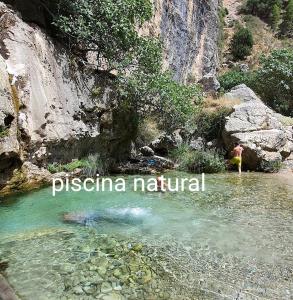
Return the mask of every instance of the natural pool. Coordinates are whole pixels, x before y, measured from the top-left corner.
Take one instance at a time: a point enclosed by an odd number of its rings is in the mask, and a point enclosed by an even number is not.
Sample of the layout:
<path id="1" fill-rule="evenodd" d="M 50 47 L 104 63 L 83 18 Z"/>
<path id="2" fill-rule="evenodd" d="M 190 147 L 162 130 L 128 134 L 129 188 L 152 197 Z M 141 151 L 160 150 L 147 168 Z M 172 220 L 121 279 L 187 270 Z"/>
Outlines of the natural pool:
<path id="1" fill-rule="evenodd" d="M 50 188 L 0 200 L 0 259 L 10 262 L 5 274 L 21 299 L 207 299 L 293 299 L 293 186 L 277 175 L 253 173 L 245 173 L 240 177 L 234 174 L 206 175 L 206 192 L 192 193 L 152 193 L 134 192 L 131 186 L 133 177 L 124 177 L 130 183 L 126 192 L 58 193 L 54 199 Z M 90 222 L 86 226 L 62 222 L 63 212 L 101 212 L 107 215 L 106 219 Z M 171 172 L 168 176 L 192 176 L 186 174 Z"/>

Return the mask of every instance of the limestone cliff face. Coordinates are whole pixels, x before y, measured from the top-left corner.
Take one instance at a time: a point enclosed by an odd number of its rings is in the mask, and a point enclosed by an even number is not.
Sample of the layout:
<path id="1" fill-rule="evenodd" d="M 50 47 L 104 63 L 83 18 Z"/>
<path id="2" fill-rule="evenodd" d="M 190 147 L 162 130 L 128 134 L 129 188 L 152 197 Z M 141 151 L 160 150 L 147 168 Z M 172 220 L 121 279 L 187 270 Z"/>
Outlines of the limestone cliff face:
<path id="1" fill-rule="evenodd" d="M 164 68 L 173 71 L 175 79 L 181 82 L 195 82 L 201 79 L 205 75 L 215 75 L 218 63 L 218 46 L 217 46 L 219 34 L 218 18 L 219 0 L 154 0 L 155 10 L 155 14 L 151 22 L 142 28 L 141 33 L 153 36 L 161 37 L 165 50 L 164 57 L 165 63 Z"/>
<path id="2" fill-rule="evenodd" d="M 123 130 L 123 125 L 116 129 L 117 119 L 114 123 L 113 118 L 119 118 L 119 114 L 111 109 L 113 102 L 110 96 L 111 88 L 99 78 L 99 83 L 91 71 L 80 68 L 66 53 L 64 49 L 53 42 L 38 26 L 25 23 L 15 12 L 0 2 L 0 187 L 10 175 L 10 171 L 19 166 L 26 160 L 40 166 L 49 162 L 58 161 L 66 162 L 74 158 L 80 158 L 92 152 L 97 152 L 102 148 L 110 153 L 104 139 L 113 139 L 112 144 L 120 143 L 125 136 L 119 132 L 120 140 L 116 139 L 115 132 Z M 93 87 L 99 85 L 98 95 L 93 97 Z M 128 120 L 125 120 L 125 132 L 129 132 Z"/>
<path id="3" fill-rule="evenodd" d="M 121 158 L 127 154 L 130 147 L 131 138 L 136 132 L 130 115 L 122 112 L 116 107 L 111 92 L 109 81 L 78 65 L 59 44 L 55 43 L 41 27 L 46 27 L 46 14 L 40 8 L 37 1 L 10 0 L 4 1 L 14 6 L 15 11 L 0 1 L 0 189 L 12 175 L 13 171 L 27 161 L 40 167 L 55 161 L 66 162 L 83 157 L 92 152 L 104 151 L 110 155 L 115 152 Z M 218 11 L 218 0 L 156 0 L 153 20 L 142 28 L 142 33 L 162 37 L 165 50 L 164 54 L 165 68 L 173 71 L 176 80 L 183 82 L 196 81 L 207 74 L 214 74 L 217 66 Z M 93 98 L 93 88 L 99 86 L 95 91 Z"/>

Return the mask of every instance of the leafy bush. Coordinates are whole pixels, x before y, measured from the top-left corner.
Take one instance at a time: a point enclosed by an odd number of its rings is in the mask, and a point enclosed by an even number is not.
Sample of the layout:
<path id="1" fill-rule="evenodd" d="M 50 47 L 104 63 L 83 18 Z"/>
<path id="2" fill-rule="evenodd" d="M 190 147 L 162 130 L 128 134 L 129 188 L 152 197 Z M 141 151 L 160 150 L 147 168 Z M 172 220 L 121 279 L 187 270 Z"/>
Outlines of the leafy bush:
<path id="1" fill-rule="evenodd" d="M 244 59 L 251 54 L 253 46 L 254 43 L 252 34 L 250 30 L 246 28 L 242 27 L 240 27 L 235 33 L 232 39 L 230 47 L 231 49 L 231 53 L 234 59 L 237 60 L 242 60 Z"/>
<path id="2" fill-rule="evenodd" d="M 52 163 L 54 164 L 49 164 L 47 167 L 48 171 L 53 174 L 56 173 L 62 172 L 63 170 L 62 166 L 56 163 Z"/>
<path id="3" fill-rule="evenodd" d="M 279 24 L 281 17 L 281 10 L 280 6 L 279 6 L 276 4 L 274 4 L 272 8 L 271 17 L 270 15 L 270 20 L 271 26 L 273 30 L 277 30 L 279 26 Z"/>
<path id="4" fill-rule="evenodd" d="M 262 56 L 260 60 L 261 66 L 255 73 L 255 80 L 253 81 L 252 88 L 257 92 L 261 99 L 278 112 L 288 116 L 293 116 L 293 82 L 292 78 L 293 74 L 293 49 L 283 49 L 274 51 L 269 56 Z"/>
<path id="5" fill-rule="evenodd" d="M 152 66 L 146 64 L 145 55 L 153 55 L 152 59 L 160 63 L 160 47 L 157 40 L 139 37 L 136 29 L 136 25 L 140 26 L 151 18 L 152 14 L 152 3 L 148 0 L 122 0 L 116 1 L 112 0 L 98 0 L 94 1 L 90 0 L 60 0 L 60 5 L 56 7 L 54 24 L 59 31 L 59 34 L 67 44 L 73 52 L 85 60 L 87 52 L 90 51 L 96 55 L 96 60 L 100 67 L 106 68 L 110 70 L 130 67 L 134 61 L 148 68 Z M 145 50 L 151 47 L 152 51 Z"/>
<path id="6" fill-rule="evenodd" d="M 83 168 L 83 174 L 87 176 L 85 177 L 93 177 L 97 174 L 101 175 L 105 175 L 109 173 L 109 170 L 110 162 L 108 158 L 105 158 L 98 154 L 93 154 L 89 155 Z"/>
<path id="7" fill-rule="evenodd" d="M 232 70 L 225 73 L 218 78 L 221 86 L 222 91 L 228 91 L 232 89 L 234 87 L 241 84 L 246 84 L 247 86 L 251 86 L 253 81 L 254 74 L 251 72 L 243 72 L 239 70 Z"/>
<path id="8" fill-rule="evenodd" d="M 193 120 L 192 122 L 197 125 L 196 126 L 195 131 L 196 135 L 204 138 L 209 141 L 219 138 L 225 124 L 225 119 L 231 112 L 231 108 L 226 107 L 222 107 L 215 111 L 206 111 L 204 110 L 197 114 Z"/>
<path id="9" fill-rule="evenodd" d="M 163 132 L 158 129 L 158 125 L 156 120 L 154 119 L 155 118 L 147 117 L 139 123 L 136 141 L 137 147 L 142 147 L 149 144 L 159 136 Z"/>
<path id="10" fill-rule="evenodd" d="M 59 164 L 57 163 L 49 164 L 47 168 L 48 168 L 49 172 L 53 173 L 64 172 L 71 172 L 79 168 L 81 168 L 81 169 L 87 166 L 87 161 L 83 159 L 84 160 L 75 160 L 67 164 Z"/>
<path id="11" fill-rule="evenodd" d="M 190 172 L 199 173 L 217 173 L 225 171 L 226 166 L 224 160 L 220 155 L 213 151 L 200 151 L 196 150 L 198 151 L 191 152 L 184 163 L 183 164 Z"/>
<path id="12" fill-rule="evenodd" d="M 293 37 L 293 0 L 289 0 L 283 19 L 283 21 L 281 25 L 281 33 L 289 37 Z"/>
<path id="13" fill-rule="evenodd" d="M 110 164 L 109 159 L 105 158 L 98 154 L 90 154 L 88 157 L 80 160 L 74 160 L 71 162 L 67 164 L 59 164 L 57 163 L 49 164 L 47 168 L 51 173 L 66 172 L 72 172 L 77 169 L 82 169 L 82 173 L 88 177 L 93 177 L 97 174 L 103 175 L 108 174 Z"/>
<path id="14" fill-rule="evenodd" d="M 8 136 L 9 132 L 9 129 L 5 127 L 1 127 L 0 125 L 0 138 L 4 138 L 4 137 Z"/>
<path id="15" fill-rule="evenodd" d="M 87 64 L 87 54 L 90 50 L 92 56 L 96 57 L 98 74 L 108 74 L 112 79 L 118 105 L 122 107 L 127 107 L 139 116 L 152 115 L 156 114 L 159 118 L 162 125 L 168 130 L 182 125 L 193 112 L 195 105 L 201 102 L 201 92 L 197 85 L 189 86 L 180 84 L 174 81 L 171 74 L 162 72 L 162 46 L 160 41 L 154 38 L 139 35 L 137 28 L 152 17 L 152 2 L 148 0 L 99 0 L 95 1 L 89 0 L 61 0 L 61 10 L 57 9 L 54 23 L 60 34 L 67 43 L 68 47 L 79 57 L 83 64 Z"/>
<path id="16" fill-rule="evenodd" d="M 267 173 L 275 173 L 279 172 L 282 166 L 282 164 L 281 160 L 276 160 L 272 161 L 262 161 L 260 166 L 260 170 Z"/>
<path id="17" fill-rule="evenodd" d="M 263 19 L 267 20 L 270 18 L 273 5 L 277 5 L 278 7 L 282 7 L 284 0 L 248 0 L 244 9 L 244 12 L 250 14 L 255 15 Z"/>
<path id="18" fill-rule="evenodd" d="M 176 148 L 170 151 L 169 152 L 168 154 L 170 159 L 175 162 L 175 163 L 180 164 L 184 159 L 192 150 L 188 144 L 184 143 L 183 143 Z"/>
<path id="19" fill-rule="evenodd" d="M 188 119 L 197 112 L 203 99 L 201 89 L 196 85 L 184 85 L 174 81 L 169 73 L 160 73 L 152 74 L 136 73 L 128 77 L 119 79 L 118 98 L 120 104 L 134 108 L 137 113 L 140 117 L 144 117 L 149 116 L 156 117 L 159 127 L 170 132 L 179 127 L 179 126 L 183 126 Z"/>
<path id="20" fill-rule="evenodd" d="M 175 162 L 179 164 L 179 168 L 182 170 L 191 172 L 196 173 L 217 173 L 225 171 L 226 165 L 223 157 L 216 152 L 211 150 L 204 151 L 198 150 L 192 150 L 188 145 L 184 144 L 177 149 L 171 152 L 170 156 Z"/>

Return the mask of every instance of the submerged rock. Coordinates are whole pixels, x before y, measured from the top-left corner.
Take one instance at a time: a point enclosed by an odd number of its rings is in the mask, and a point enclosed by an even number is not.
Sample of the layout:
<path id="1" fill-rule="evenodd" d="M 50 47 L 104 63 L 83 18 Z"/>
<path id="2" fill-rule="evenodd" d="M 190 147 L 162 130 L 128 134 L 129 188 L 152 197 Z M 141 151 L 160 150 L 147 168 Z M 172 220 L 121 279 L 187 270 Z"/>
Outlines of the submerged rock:
<path id="1" fill-rule="evenodd" d="M 103 282 L 101 286 L 101 292 L 104 293 L 108 293 L 112 291 L 112 287 L 111 283 L 107 282 Z"/>
<path id="2" fill-rule="evenodd" d="M 6 300 L 19 300 L 19 299 L 16 295 L 12 288 L 4 277 L 0 274 L 0 299 Z"/>

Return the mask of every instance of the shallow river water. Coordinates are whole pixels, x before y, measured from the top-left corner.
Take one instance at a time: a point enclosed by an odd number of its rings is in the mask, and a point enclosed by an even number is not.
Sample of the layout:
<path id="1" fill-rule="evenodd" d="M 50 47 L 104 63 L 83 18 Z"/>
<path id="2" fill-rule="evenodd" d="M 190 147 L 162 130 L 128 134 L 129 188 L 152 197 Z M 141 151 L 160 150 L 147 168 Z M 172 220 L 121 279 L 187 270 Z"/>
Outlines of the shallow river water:
<path id="1" fill-rule="evenodd" d="M 188 192 L 166 193 L 134 192 L 132 184 L 134 176 L 124 177 L 127 183 L 127 192 L 59 192 L 54 198 L 50 187 L 27 194 L 7 198 L 0 200 L 0 261 L 7 261 L 9 265 L 4 274 L 21 299 L 179 299 L 293 299 L 293 185 L 276 175 L 253 173 L 245 173 L 240 177 L 234 174 L 206 175 L 206 192 Z M 98 214 L 98 218 L 92 219 L 82 224 L 64 223 L 61 216 L 66 213 Z M 176 176 L 191 177 L 190 174 L 172 172 L 167 174 L 171 179 Z"/>

